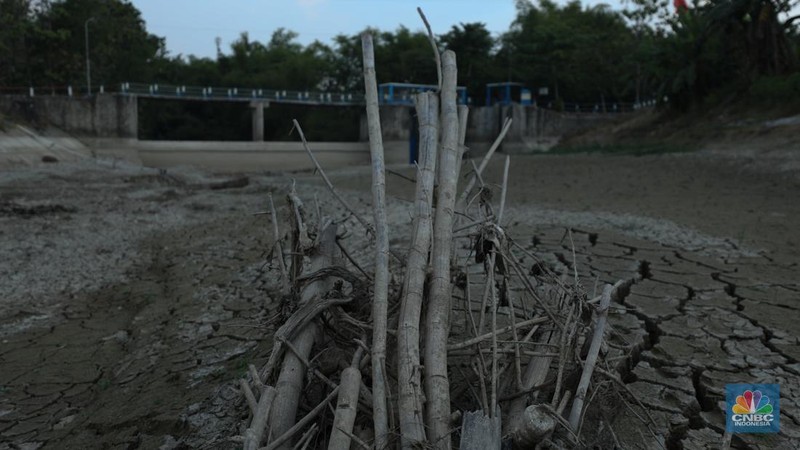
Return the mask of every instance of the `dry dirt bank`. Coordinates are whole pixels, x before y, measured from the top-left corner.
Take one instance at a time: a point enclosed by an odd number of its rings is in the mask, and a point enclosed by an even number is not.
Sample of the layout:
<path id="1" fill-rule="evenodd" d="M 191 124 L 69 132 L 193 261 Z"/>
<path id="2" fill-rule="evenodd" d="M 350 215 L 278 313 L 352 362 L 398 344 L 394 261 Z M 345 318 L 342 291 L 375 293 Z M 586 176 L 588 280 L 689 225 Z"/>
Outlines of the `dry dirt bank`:
<path id="1" fill-rule="evenodd" d="M 182 170 L 174 177 L 141 168 L 84 163 L 0 171 L 0 420 L 0 448 L 235 448 L 222 439 L 235 433 L 244 409 L 233 384 L 248 362 L 260 363 L 270 348 L 268 320 L 278 306 L 270 296 L 273 279 L 263 266 L 270 240 L 265 217 L 251 214 L 265 209 L 266 195 L 289 184 L 287 176 L 252 175 L 248 187 L 215 191 L 207 188 L 218 177 Z M 720 391 L 726 382 L 781 382 L 782 435 L 773 436 L 744 435 L 733 440 L 738 448 L 794 448 L 800 440 L 800 348 L 796 335 L 800 296 L 797 229 L 800 224 L 800 188 L 796 176 L 755 170 L 744 161 L 699 153 L 643 157 L 565 156 L 515 157 L 512 164 L 508 219 L 510 231 L 525 246 L 565 271 L 573 264 L 566 226 L 574 229 L 576 260 L 585 287 L 626 277 L 634 281 L 612 317 L 617 367 L 657 424 L 650 429 L 635 417 L 647 415 L 638 407 L 608 415 L 623 448 L 700 448 L 720 442 L 724 422 Z M 334 182 L 369 217 L 368 171 L 360 167 L 332 174 Z M 412 187 L 406 180 L 389 176 L 394 235 L 406 236 Z M 313 175 L 297 173 L 299 193 L 309 201 L 316 194 L 323 209 L 338 209 Z M 485 177 L 488 182 L 499 182 L 501 166 L 499 158 Z M 354 240 L 361 234 L 357 225 L 349 224 Z"/>

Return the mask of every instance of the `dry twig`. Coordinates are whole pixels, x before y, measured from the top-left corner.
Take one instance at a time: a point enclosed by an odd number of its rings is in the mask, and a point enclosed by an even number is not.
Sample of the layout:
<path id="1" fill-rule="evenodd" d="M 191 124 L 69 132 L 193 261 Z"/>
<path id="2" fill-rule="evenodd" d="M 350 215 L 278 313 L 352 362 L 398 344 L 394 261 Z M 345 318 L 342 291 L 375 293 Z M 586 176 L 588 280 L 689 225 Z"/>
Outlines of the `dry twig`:
<path id="1" fill-rule="evenodd" d="M 434 53 L 437 71 L 438 89 L 440 92 L 443 88 L 442 63 L 441 59 L 441 55 L 435 40 L 435 38 L 430 25 L 424 13 L 420 7 L 418 7 L 417 10 L 426 28 L 428 34 L 428 38 L 431 44 Z"/>
<path id="2" fill-rule="evenodd" d="M 369 234 L 374 235 L 375 231 L 371 225 L 356 212 L 342 196 L 338 193 L 311 150 L 306 139 L 302 128 L 297 120 L 293 118 L 293 126 L 298 132 L 302 142 L 303 146 L 329 190 L 332 194 L 342 205 L 366 230 Z"/>

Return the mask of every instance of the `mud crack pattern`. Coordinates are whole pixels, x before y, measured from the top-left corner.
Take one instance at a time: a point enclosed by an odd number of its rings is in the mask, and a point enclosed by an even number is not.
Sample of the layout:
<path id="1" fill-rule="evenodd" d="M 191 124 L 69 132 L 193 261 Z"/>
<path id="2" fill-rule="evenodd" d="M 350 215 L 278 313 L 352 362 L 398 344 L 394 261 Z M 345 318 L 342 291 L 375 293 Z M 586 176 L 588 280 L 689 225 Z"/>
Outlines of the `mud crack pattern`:
<path id="1" fill-rule="evenodd" d="M 246 188 L 215 191 L 202 188 L 214 176 L 186 171 L 174 173 L 190 182 L 179 183 L 152 170 L 130 167 L 104 168 L 81 164 L 0 172 L 0 204 L 15 205 L 0 220 L 0 449 L 35 448 L 236 448 L 227 438 L 238 433 L 246 411 L 235 383 L 250 362 L 260 365 L 271 347 L 269 319 L 278 307 L 270 294 L 276 280 L 265 273 L 266 252 L 271 243 L 265 217 L 251 215 L 266 208 L 266 194 L 284 189 L 290 179 L 253 174 Z M 732 446 L 741 449 L 797 448 L 800 441 L 800 345 L 797 334 L 800 269 L 789 224 L 800 222 L 798 182 L 748 172 L 739 165 L 691 155 L 671 158 L 556 157 L 519 159 L 512 168 L 507 227 L 529 249 L 570 271 L 574 263 L 585 286 L 624 279 L 630 282 L 611 313 L 607 358 L 639 402 L 606 417 L 622 448 L 716 449 L 724 431 L 724 384 L 735 382 L 781 383 L 781 433 L 777 435 L 735 435 Z M 410 223 L 409 182 L 389 177 L 392 245 L 401 249 Z M 334 183 L 369 217 L 368 171 L 359 169 L 333 174 Z M 311 175 L 301 175 L 298 186 L 302 197 L 334 209 L 332 200 Z M 352 247 L 353 257 L 368 261 L 369 245 Z M 350 217 L 348 239 L 359 239 L 360 229 Z M 576 259 L 564 234 L 567 227 L 573 230 Z M 498 169 L 491 167 L 485 180 L 499 180 Z M 656 425 L 644 425 L 648 413 Z M 756 203 L 764 212 L 750 213 Z M 343 221 L 340 210 L 330 213 Z"/>

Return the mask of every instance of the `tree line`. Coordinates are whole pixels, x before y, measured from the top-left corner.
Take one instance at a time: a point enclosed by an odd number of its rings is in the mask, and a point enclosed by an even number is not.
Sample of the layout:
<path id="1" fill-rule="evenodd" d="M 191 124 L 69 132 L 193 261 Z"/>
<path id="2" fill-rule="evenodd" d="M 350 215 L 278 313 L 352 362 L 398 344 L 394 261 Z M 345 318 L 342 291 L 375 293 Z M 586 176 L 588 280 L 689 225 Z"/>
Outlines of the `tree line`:
<path id="1" fill-rule="evenodd" d="M 553 102 L 631 102 L 667 98 L 674 107 L 688 108 L 710 98 L 755 94 L 772 98 L 800 98 L 798 15 L 793 15 L 800 0 L 700 0 L 690 4 L 677 0 L 674 7 L 666 0 L 628 0 L 625 10 L 616 11 L 602 5 L 589 7 L 574 1 L 561 5 L 551 0 L 516 0 L 516 17 L 507 31 L 495 37 L 483 23 L 460 23 L 437 37 L 441 47 L 454 50 L 458 54 L 459 84 L 466 87 L 475 104 L 482 104 L 486 82 L 516 81 L 536 90 L 546 87 Z M 298 44 L 296 32 L 281 28 L 274 31 L 268 42 L 253 41 L 245 31 L 226 49 L 217 40 L 217 54 L 213 58 L 168 54 L 164 39 L 149 33 L 139 11 L 129 2 L 121 0 L 0 0 L 0 87 L 85 85 L 84 33 L 89 19 L 93 85 L 115 86 L 122 81 L 343 92 L 361 90 L 360 36 L 340 34 L 327 44 L 317 41 L 307 45 Z M 379 82 L 431 83 L 436 77 L 426 34 L 402 26 L 392 31 L 374 29 Z"/>

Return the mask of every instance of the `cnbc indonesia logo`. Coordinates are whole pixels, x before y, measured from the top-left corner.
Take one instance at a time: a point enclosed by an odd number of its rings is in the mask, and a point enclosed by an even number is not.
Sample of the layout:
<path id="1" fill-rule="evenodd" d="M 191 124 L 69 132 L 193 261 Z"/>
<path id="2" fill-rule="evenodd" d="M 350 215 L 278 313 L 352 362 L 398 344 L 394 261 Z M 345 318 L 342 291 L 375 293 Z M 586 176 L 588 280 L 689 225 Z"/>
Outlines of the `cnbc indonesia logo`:
<path id="1" fill-rule="evenodd" d="M 779 408 L 778 404 L 779 394 L 779 385 L 726 385 L 727 423 L 727 430 L 734 433 L 767 433 L 779 431 Z"/>

